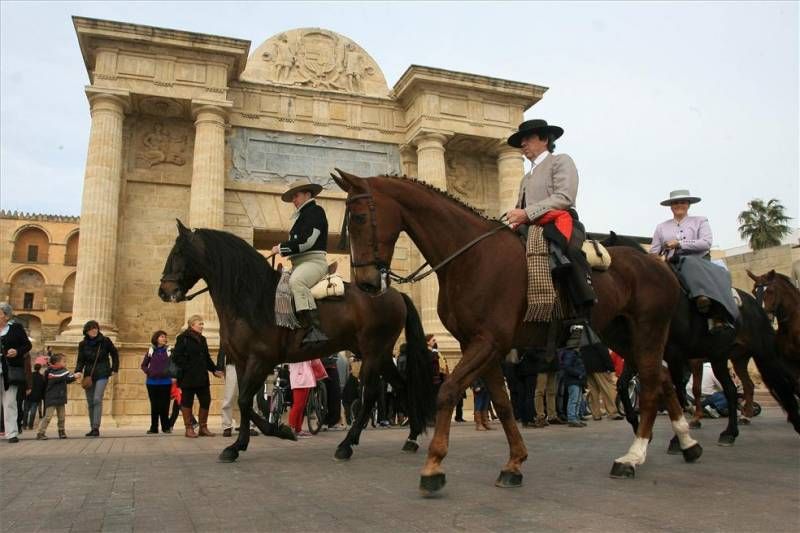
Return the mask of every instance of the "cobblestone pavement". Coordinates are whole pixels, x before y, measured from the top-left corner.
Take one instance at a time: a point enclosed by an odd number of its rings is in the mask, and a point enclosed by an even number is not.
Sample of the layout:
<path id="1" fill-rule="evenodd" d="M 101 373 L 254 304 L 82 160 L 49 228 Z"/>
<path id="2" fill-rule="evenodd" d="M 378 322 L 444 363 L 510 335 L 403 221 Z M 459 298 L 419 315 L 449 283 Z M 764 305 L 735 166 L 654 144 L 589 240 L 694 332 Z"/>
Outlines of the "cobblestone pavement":
<path id="1" fill-rule="evenodd" d="M 633 438 L 625 422 L 591 421 L 585 429 L 558 427 L 522 430 L 530 453 L 522 489 L 498 489 L 492 485 L 508 453 L 502 430 L 478 433 L 468 424 L 453 425 L 451 451 L 445 463 L 449 483 L 439 498 L 423 500 L 417 491 L 419 470 L 424 459 L 424 446 L 416 456 L 399 451 L 406 435 L 403 429 L 368 429 L 349 463 L 334 462 L 332 452 L 344 433 L 330 432 L 297 443 L 256 436 L 236 464 L 216 463 L 217 454 L 232 440 L 220 437 L 189 440 L 180 435 L 144 435 L 144 430 L 106 430 L 101 439 L 86 439 L 75 429 L 68 440 L 34 441 L 29 431 L 17 445 L 0 442 L 0 530 L 4 533 L 28 531 L 365 531 L 657 531 L 798 531 L 800 527 L 800 440 L 777 410 L 769 409 L 750 426 L 744 426 L 735 447 L 716 447 L 716 438 L 723 426 L 722 420 L 706 421 L 703 429 L 692 432 L 706 450 L 699 463 L 686 465 L 680 457 L 664 453 L 670 433 L 667 417 L 659 415 L 648 459 L 634 480 L 614 480 L 607 477 L 613 459 L 625 453 Z"/>

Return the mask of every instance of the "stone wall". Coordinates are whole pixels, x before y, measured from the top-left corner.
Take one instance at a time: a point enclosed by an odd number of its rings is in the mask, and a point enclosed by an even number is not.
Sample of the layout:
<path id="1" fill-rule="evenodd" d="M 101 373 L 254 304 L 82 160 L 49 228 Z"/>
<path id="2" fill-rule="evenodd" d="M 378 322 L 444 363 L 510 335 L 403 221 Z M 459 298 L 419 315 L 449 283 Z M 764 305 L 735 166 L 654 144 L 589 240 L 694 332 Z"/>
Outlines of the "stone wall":
<path id="1" fill-rule="evenodd" d="M 79 223 L 78 217 L 0 211 L 0 301 L 11 301 L 16 313 L 23 316 L 23 322 L 36 323 L 36 330 L 31 332 L 35 351 L 43 349 L 60 331 L 64 322 L 69 320 L 73 309 L 63 297 L 64 290 L 69 288 L 76 269 L 74 258 L 68 254 L 69 244 L 77 238 Z M 22 310 L 25 292 L 34 292 L 34 310 Z M 36 261 L 28 261 L 27 244 L 39 245 L 39 253 Z M 24 288 L 25 280 L 39 279 L 36 287 Z"/>
<path id="2" fill-rule="evenodd" d="M 793 278 L 792 267 L 793 263 L 800 260 L 800 247 L 789 245 L 782 245 L 752 252 L 724 257 L 725 262 L 731 274 L 733 286 L 749 292 L 753 289 L 753 283 L 745 271 L 749 270 L 757 275 L 763 274 L 773 269 L 777 272 Z"/>

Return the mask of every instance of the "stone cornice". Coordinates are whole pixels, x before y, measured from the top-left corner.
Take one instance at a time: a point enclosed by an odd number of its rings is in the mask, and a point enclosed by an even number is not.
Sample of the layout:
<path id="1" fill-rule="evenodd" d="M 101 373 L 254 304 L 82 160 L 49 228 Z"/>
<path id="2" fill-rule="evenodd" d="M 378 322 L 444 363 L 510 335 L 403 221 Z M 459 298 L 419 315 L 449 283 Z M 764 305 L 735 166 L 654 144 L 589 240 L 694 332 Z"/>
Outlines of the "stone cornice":
<path id="1" fill-rule="evenodd" d="M 93 40 L 102 40 L 156 45 L 168 49 L 178 49 L 214 55 L 227 56 L 233 60 L 234 67 L 229 74 L 229 79 L 237 79 L 244 69 L 251 45 L 250 41 L 220 36 L 105 20 L 73 16 L 73 22 L 86 68 L 91 77 L 94 67 L 94 49 Z"/>
<path id="2" fill-rule="evenodd" d="M 77 224 L 81 221 L 79 216 L 68 216 L 34 213 L 5 210 L 0 210 L 0 218 L 6 219 L 23 220 L 43 222 L 56 222 L 73 223 Z"/>
<path id="3" fill-rule="evenodd" d="M 467 73 L 417 65 L 411 65 L 403 74 L 392 89 L 392 96 L 401 101 L 409 100 L 419 87 L 459 88 L 473 90 L 509 98 L 526 109 L 532 106 L 541 99 L 548 88 L 543 86 Z"/>

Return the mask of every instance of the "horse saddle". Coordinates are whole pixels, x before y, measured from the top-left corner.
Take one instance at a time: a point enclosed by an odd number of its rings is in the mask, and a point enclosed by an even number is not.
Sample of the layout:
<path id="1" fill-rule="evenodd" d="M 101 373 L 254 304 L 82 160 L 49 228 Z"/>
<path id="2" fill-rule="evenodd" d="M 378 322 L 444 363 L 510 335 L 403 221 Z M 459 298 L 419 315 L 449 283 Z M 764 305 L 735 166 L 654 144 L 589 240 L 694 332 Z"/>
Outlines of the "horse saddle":
<path id="1" fill-rule="evenodd" d="M 586 239 L 582 245 L 582 249 L 592 270 L 601 271 L 605 271 L 609 269 L 611 264 L 611 257 L 608 251 L 599 241 Z"/>
<path id="2" fill-rule="evenodd" d="M 338 274 L 328 274 L 319 282 L 311 288 L 311 293 L 315 300 L 325 299 L 331 297 L 343 296 L 345 291 L 344 280 Z"/>

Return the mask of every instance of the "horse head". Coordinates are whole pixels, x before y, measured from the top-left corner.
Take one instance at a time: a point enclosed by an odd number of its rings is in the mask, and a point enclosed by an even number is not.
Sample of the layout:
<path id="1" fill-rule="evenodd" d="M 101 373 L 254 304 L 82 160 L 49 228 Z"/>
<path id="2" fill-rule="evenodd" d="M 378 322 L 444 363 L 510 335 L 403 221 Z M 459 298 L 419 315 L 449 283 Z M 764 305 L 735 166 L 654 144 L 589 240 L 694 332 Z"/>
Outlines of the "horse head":
<path id="1" fill-rule="evenodd" d="M 402 218 L 398 209 L 391 199 L 370 187 L 369 178 L 361 178 L 336 168 L 337 174 L 331 173 L 332 178 L 348 195 L 346 202 L 348 217 L 346 228 L 350 236 L 351 262 L 355 283 L 362 291 L 375 295 L 382 294 L 388 287 L 390 282 L 389 273 L 395 244 L 402 229 Z"/>
<path id="2" fill-rule="evenodd" d="M 754 285 L 752 292 L 758 302 L 769 315 L 774 315 L 775 311 L 779 304 L 779 291 L 777 291 L 775 286 L 776 274 L 774 269 L 763 275 L 755 275 L 750 270 L 746 270 L 747 274 L 754 281 Z"/>
<path id="3" fill-rule="evenodd" d="M 158 293 L 163 302 L 179 302 L 185 300 L 188 292 L 200 280 L 200 276 L 192 267 L 195 263 L 189 260 L 190 247 L 193 246 L 194 233 L 177 220 L 178 236 L 167 258 L 160 282 Z"/>

